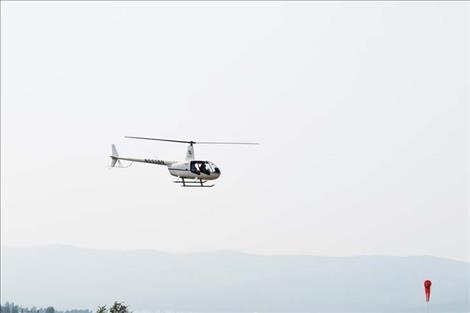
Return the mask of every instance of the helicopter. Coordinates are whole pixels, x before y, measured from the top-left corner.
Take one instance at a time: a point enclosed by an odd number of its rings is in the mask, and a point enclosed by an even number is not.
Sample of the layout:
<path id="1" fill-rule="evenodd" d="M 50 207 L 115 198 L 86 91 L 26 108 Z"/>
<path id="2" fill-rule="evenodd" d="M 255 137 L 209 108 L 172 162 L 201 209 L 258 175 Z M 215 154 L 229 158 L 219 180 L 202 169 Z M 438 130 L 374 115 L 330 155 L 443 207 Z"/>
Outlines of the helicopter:
<path id="1" fill-rule="evenodd" d="M 139 162 L 151 164 L 167 166 L 169 173 L 178 178 L 173 182 L 181 185 L 183 187 L 213 187 L 215 184 L 208 184 L 208 181 L 212 181 L 218 179 L 221 174 L 220 168 L 213 162 L 206 160 L 196 160 L 194 153 L 194 145 L 199 144 L 235 145 L 259 145 L 259 143 L 249 142 L 217 142 L 178 140 L 144 137 L 126 136 L 124 138 L 159 141 L 188 144 L 186 152 L 186 156 L 184 161 L 173 161 L 165 160 L 144 158 L 146 159 L 123 157 L 119 156 L 116 146 L 112 143 L 111 168 L 117 167 L 120 168 L 126 168 L 131 166 L 133 162 Z M 127 166 L 123 166 L 120 160 L 132 162 Z"/>

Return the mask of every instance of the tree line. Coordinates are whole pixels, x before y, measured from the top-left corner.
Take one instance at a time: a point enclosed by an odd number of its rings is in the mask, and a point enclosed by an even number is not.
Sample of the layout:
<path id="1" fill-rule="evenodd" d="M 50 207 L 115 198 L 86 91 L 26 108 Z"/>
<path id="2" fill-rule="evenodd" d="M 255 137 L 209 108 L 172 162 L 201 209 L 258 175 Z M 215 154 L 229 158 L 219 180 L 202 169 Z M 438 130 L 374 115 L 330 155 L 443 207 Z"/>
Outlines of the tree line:
<path id="1" fill-rule="evenodd" d="M 5 304 L 0 304 L 0 313 L 93 313 L 91 310 L 85 309 L 59 310 L 56 310 L 53 306 L 49 306 L 44 308 L 35 307 L 35 306 L 28 308 L 30 307 L 23 307 L 16 304 L 12 302 L 5 302 Z"/>
<path id="2" fill-rule="evenodd" d="M 32 308 L 24 307 L 20 306 L 12 302 L 5 302 L 5 304 L 0 304 L 0 313 L 94 313 L 90 310 L 86 309 L 56 310 L 53 306 L 49 306 L 45 308 L 31 307 Z M 106 305 L 97 307 L 96 313 L 130 313 L 128 306 L 121 302 L 116 302 L 108 308 Z"/>

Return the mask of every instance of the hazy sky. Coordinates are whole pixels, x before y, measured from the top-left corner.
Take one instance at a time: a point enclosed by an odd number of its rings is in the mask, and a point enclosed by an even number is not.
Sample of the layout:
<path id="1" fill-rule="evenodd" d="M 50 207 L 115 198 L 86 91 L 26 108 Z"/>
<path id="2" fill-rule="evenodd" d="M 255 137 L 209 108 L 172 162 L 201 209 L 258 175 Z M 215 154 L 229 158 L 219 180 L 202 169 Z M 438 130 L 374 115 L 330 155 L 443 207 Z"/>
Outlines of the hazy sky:
<path id="1" fill-rule="evenodd" d="M 1 245 L 18 246 L 62 244 L 111 249 L 153 249 L 178 252 L 225 249 L 266 254 L 369 255 L 429 255 L 468 260 L 469 248 L 469 39 L 469 3 L 403 2 L 173 2 L 1 2 Z M 186 145 L 123 139 L 125 135 L 201 140 L 260 141 L 260 146 L 196 146 L 196 157 L 215 161 L 223 172 L 213 189 L 182 188 L 173 183 L 165 167 L 137 163 L 128 169 L 108 170 L 111 143 L 115 143 L 122 156 L 174 159 L 184 158 Z"/>

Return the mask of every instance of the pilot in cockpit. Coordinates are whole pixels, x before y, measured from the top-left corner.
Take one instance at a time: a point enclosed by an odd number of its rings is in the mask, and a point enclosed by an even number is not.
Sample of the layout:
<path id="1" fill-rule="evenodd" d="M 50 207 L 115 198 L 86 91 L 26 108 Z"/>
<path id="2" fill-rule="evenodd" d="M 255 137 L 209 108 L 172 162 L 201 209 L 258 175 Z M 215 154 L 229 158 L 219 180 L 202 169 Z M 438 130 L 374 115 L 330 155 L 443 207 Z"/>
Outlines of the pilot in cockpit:
<path id="1" fill-rule="evenodd" d="M 200 172 L 206 174 L 206 175 L 210 175 L 210 170 L 207 168 L 205 163 L 203 162 L 202 162 L 199 167 Z"/>

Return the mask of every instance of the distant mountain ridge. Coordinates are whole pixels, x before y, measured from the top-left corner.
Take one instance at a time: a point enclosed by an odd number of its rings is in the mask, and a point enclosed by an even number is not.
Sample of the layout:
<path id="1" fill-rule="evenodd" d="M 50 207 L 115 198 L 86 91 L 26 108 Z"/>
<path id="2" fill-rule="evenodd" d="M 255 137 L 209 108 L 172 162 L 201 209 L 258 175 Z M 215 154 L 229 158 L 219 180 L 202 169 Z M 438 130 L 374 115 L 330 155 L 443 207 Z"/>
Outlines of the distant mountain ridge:
<path id="1" fill-rule="evenodd" d="M 158 312 L 389 312 L 423 312 L 425 308 L 422 281 L 428 278 L 433 280 L 430 312 L 470 312 L 470 263 L 426 256 L 408 257 L 374 256 L 340 257 L 326 257 L 302 255 L 257 255 L 228 251 L 223 251 L 177 254 L 146 250 L 119 251 L 86 249 L 69 246 L 48 246 L 24 248 L 1 247 L 1 301 L 12 301 L 25 306 L 42 306 L 53 305 L 60 309 L 73 308 L 86 308 L 95 309 L 97 305 L 108 304 L 115 300 L 124 301 L 135 311 Z"/>

